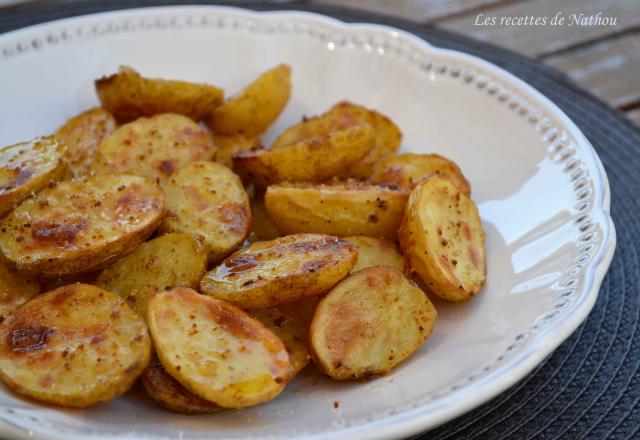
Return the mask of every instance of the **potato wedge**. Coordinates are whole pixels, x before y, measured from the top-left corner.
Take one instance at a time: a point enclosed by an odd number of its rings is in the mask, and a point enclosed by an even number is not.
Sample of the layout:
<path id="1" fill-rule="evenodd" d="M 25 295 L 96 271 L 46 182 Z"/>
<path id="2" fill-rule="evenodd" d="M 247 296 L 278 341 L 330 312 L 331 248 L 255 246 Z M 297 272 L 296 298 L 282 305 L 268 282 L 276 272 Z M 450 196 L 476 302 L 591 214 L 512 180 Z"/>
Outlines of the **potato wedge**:
<path id="1" fill-rule="evenodd" d="M 458 189 L 469 198 L 470 194 L 470 184 L 464 176 L 456 163 L 437 154 L 421 154 L 405 153 L 397 156 L 393 155 L 385 157 L 376 167 L 371 177 L 372 181 L 391 185 L 395 185 L 401 188 L 412 190 L 419 183 L 424 180 L 434 177 L 442 177 L 451 180 Z"/>
<path id="2" fill-rule="evenodd" d="M 169 177 L 176 171 L 192 161 L 209 160 L 214 157 L 216 149 L 210 134 L 189 118 L 175 114 L 161 114 L 148 118 L 142 118 L 120 127 L 102 141 L 92 163 L 91 170 L 98 174 L 111 173 L 126 173 L 153 178 L 159 177 L 163 180 Z"/>
<path id="3" fill-rule="evenodd" d="M 358 163 L 344 171 L 341 175 L 362 178 L 368 178 L 373 170 L 374 166 L 381 158 L 394 153 L 399 149 L 402 139 L 402 133 L 396 124 L 388 117 L 374 110 L 347 101 L 343 101 L 333 106 L 330 110 L 319 116 L 306 119 L 284 131 L 274 142 L 271 148 L 278 148 L 296 143 L 308 138 L 327 135 L 328 133 L 364 123 L 370 125 L 375 131 L 375 144 L 366 156 Z"/>
<path id="4" fill-rule="evenodd" d="M 264 198 L 255 196 L 251 198 L 252 222 L 252 230 L 248 240 L 250 244 L 255 242 L 272 240 L 280 236 L 279 232 L 267 215 L 264 203 Z"/>
<path id="5" fill-rule="evenodd" d="M 256 137 L 248 137 L 240 134 L 236 135 L 222 135 L 214 134 L 213 137 L 214 142 L 217 148 L 216 158 L 216 162 L 231 168 L 233 167 L 232 157 L 234 154 L 260 148 L 262 144 L 260 138 Z"/>
<path id="6" fill-rule="evenodd" d="M 342 239 L 358 246 L 358 260 L 350 273 L 354 273 L 363 269 L 374 266 L 382 265 L 394 267 L 403 272 L 407 271 L 407 264 L 403 256 L 399 251 L 395 243 L 385 239 L 362 236 L 343 237 Z"/>
<path id="7" fill-rule="evenodd" d="M 37 138 L 31 141 L 16 144 L 0 148 L 0 216 L 4 215 L 32 194 L 39 191 L 51 182 L 63 179 L 66 171 L 63 159 L 65 147 L 52 136 Z"/>
<path id="8" fill-rule="evenodd" d="M 174 412 L 184 414 L 209 414 L 217 412 L 224 409 L 216 404 L 203 399 L 192 393 L 185 388 L 171 376 L 167 373 L 159 360 L 156 356 L 152 356 L 150 364 L 144 371 L 141 377 L 141 381 L 145 389 L 152 400 L 156 402 L 161 406 Z"/>
<path id="9" fill-rule="evenodd" d="M 39 282 L 31 280 L 24 280 L 0 262 L 0 322 L 7 315 L 21 305 L 25 303 L 35 296 L 40 292 Z"/>
<path id="10" fill-rule="evenodd" d="M 173 80 L 146 78 L 130 67 L 121 66 L 116 74 L 96 80 L 95 85 L 97 94 L 103 107 L 112 113 L 120 123 L 130 122 L 140 117 L 164 113 L 175 113 L 184 115 L 196 121 L 200 121 L 214 109 L 223 102 L 224 98 L 223 90 L 212 85 Z"/>
<path id="11" fill-rule="evenodd" d="M 355 379 L 388 372 L 412 354 L 431 334 L 437 315 L 436 310 L 423 291 L 410 281 L 398 270 L 389 266 L 375 266 L 363 270 L 349 277 L 336 286 L 317 306 L 310 328 L 310 338 L 313 359 L 318 367 L 331 378 L 339 380 Z"/>
<path id="12" fill-rule="evenodd" d="M 82 408 L 114 399 L 128 390 L 149 363 L 151 351 L 150 340 L 144 321 L 133 312 L 119 296 L 90 285 L 74 284 L 41 295 L 15 310 L 0 326 L 0 331 L 5 337 L 0 338 L 0 376 L 10 389 L 37 400 L 66 407 Z"/>
<path id="13" fill-rule="evenodd" d="M 189 288 L 176 288 L 153 295 L 149 302 L 148 317 L 149 327 L 158 356 L 167 372 L 191 392 L 206 400 L 227 408 L 241 408 L 251 406 L 272 399 L 282 391 L 290 366 L 287 352 L 282 341 L 257 320 L 238 308 L 223 301 L 202 295 Z"/>
<path id="14" fill-rule="evenodd" d="M 24 201 L 4 219 L 0 233 L 0 250 L 21 276 L 53 278 L 94 271 L 105 267 L 124 254 L 134 249 L 156 229 L 164 216 L 164 199 L 162 191 L 155 182 L 141 177 L 126 175 L 102 175 L 66 181 L 45 189 L 37 195 Z"/>
<path id="15" fill-rule="evenodd" d="M 207 119 L 207 123 L 215 133 L 228 135 L 241 134 L 248 136 L 255 136 L 265 131 L 277 118 L 284 109 L 289 99 L 291 91 L 291 67 L 285 64 L 281 64 L 265 72 L 243 90 L 212 111 Z"/>
<path id="16" fill-rule="evenodd" d="M 321 184 L 299 183 L 284 183 L 268 186 L 265 196 L 265 205 L 268 216 L 280 231 L 285 234 L 304 232 L 330 234 L 342 236 L 359 235 L 379 237 L 395 240 L 408 197 L 408 192 L 377 185 L 372 185 L 354 181 Z"/>
<path id="17" fill-rule="evenodd" d="M 363 158 L 373 147 L 375 139 L 375 131 L 368 125 L 360 125 L 329 133 L 325 136 L 311 138 L 276 149 L 248 151 L 239 153 L 233 156 L 233 168 L 243 179 L 263 188 L 269 185 L 285 181 L 295 182 L 304 181 L 324 181 L 347 170 Z"/>
<path id="18" fill-rule="evenodd" d="M 239 247 L 249 234 L 251 225 L 251 212 L 249 199 L 239 178 L 230 170 L 222 165 L 211 162 L 193 162 L 175 173 L 163 186 L 166 196 L 166 203 L 168 214 L 161 226 L 162 232 L 182 232 L 194 235 L 204 242 L 207 249 L 209 261 L 218 262 Z"/>
<path id="19" fill-rule="evenodd" d="M 131 308 L 146 320 L 148 299 L 153 293 L 166 290 L 175 287 L 186 287 L 197 288 L 206 269 L 207 259 L 206 249 L 201 242 L 189 234 L 172 233 L 161 236 L 142 244 L 131 253 L 120 259 L 100 273 L 95 282 L 97 286 L 119 295 L 125 299 Z"/>
<path id="20" fill-rule="evenodd" d="M 55 133 L 56 138 L 65 144 L 67 148 L 64 157 L 69 169 L 74 177 L 80 177 L 86 175 L 88 172 L 94 156 L 102 140 L 116 129 L 116 120 L 110 113 L 100 107 L 96 107 L 81 113 L 70 119 L 61 127 Z"/>
<path id="21" fill-rule="evenodd" d="M 357 259 L 357 247 L 333 236 L 314 234 L 296 234 L 265 242 L 257 242 L 231 256 L 204 276 L 201 281 L 201 292 L 232 303 L 246 309 L 265 308 L 325 293 L 349 273 Z"/>
<path id="22" fill-rule="evenodd" d="M 401 228 L 398 233 L 401 247 L 411 266 L 432 293 L 450 301 L 463 301 L 469 299 L 479 291 L 486 281 L 486 261 L 484 235 L 478 211 L 474 203 L 448 179 L 437 177 L 421 182 L 412 192 L 405 212 Z"/>

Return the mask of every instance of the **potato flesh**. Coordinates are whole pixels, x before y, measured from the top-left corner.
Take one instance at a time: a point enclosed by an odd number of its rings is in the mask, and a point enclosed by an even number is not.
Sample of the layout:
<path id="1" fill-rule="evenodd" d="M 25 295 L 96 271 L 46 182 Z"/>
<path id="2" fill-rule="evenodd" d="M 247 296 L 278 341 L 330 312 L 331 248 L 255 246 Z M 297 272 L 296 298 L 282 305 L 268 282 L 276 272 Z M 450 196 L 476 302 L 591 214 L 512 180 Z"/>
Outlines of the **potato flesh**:
<path id="1" fill-rule="evenodd" d="M 456 301 L 467 300 L 477 293 L 486 281 L 486 257 L 483 231 L 478 211 L 473 201 L 467 197 L 448 179 L 432 178 L 418 185 L 411 194 L 399 234 L 400 244 L 412 267 L 431 292 L 447 300 Z"/>
<path id="2" fill-rule="evenodd" d="M 125 175 L 103 175 L 62 182 L 41 192 L 35 197 L 25 200 L 4 219 L 0 237 L 0 250 L 22 276 L 53 278 L 101 269 L 145 240 L 158 226 L 164 214 L 164 200 L 162 192 L 155 182 L 135 176 Z"/>
<path id="3" fill-rule="evenodd" d="M 248 309 L 259 308 L 266 308 L 324 293 L 348 274 L 357 259 L 357 249 L 355 245 L 343 241 L 333 236 L 314 234 L 294 234 L 266 242 L 258 242 L 234 254 L 203 276 L 201 283 L 201 291 L 206 294 L 229 302 Z"/>
<path id="4" fill-rule="evenodd" d="M 162 232 L 180 232 L 193 234 L 206 244 L 209 262 L 219 262 L 240 246 L 250 232 L 251 220 L 251 211 L 249 199 L 239 178 L 229 169 L 219 164 L 211 162 L 194 162 L 181 169 L 163 185 L 168 213 L 161 226 Z"/>
<path id="5" fill-rule="evenodd" d="M 233 168 L 232 156 L 240 152 L 249 151 L 253 149 L 257 149 L 261 147 L 261 140 L 257 137 L 246 136 L 241 134 L 233 135 L 227 135 L 213 134 L 213 139 L 217 148 L 216 161 L 221 164 L 230 168 Z"/>
<path id="6" fill-rule="evenodd" d="M 0 262 L 0 321 L 7 315 L 21 305 L 25 303 L 38 294 L 40 290 L 38 282 L 31 280 L 24 280 Z"/>
<path id="7" fill-rule="evenodd" d="M 366 268 L 380 265 L 391 266 L 403 272 L 407 270 L 407 265 L 403 255 L 399 253 L 397 245 L 389 240 L 377 238 L 361 236 L 343 237 L 342 239 L 358 246 L 358 259 L 351 272 L 351 274 Z"/>
<path id="8" fill-rule="evenodd" d="M 337 380 L 354 379 L 388 372 L 412 354 L 430 335 L 437 315 L 435 309 L 425 294 L 398 270 L 389 266 L 376 266 L 365 269 L 350 276 L 335 287 L 318 304 L 310 329 L 310 338 L 313 358 L 317 365 L 324 373 Z"/>
<path id="9" fill-rule="evenodd" d="M 74 284 L 41 295 L 15 310 L 0 326 L 0 330 L 6 337 L 0 338 L 0 375 L 6 384 L 15 391 L 38 400 L 62 406 L 81 408 L 113 399 L 127 391 L 147 365 L 150 358 L 150 341 L 144 321 L 133 312 L 119 296 L 90 285 Z"/>
<path id="10" fill-rule="evenodd" d="M 161 236 L 140 245 L 136 250 L 122 258 L 102 272 L 95 281 L 96 285 L 111 292 L 118 294 L 126 300 L 129 306 L 146 320 L 148 299 L 153 293 L 166 290 L 175 287 L 187 287 L 196 288 L 206 268 L 207 259 L 205 247 L 191 235 L 179 233 L 174 233 Z"/>
<path id="11" fill-rule="evenodd" d="M 241 408 L 251 406 L 272 399 L 282 391 L 290 367 L 287 353 L 282 341 L 255 319 L 231 304 L 202 295 L 189 288 L 177 288 L 154 295 L 149 302 L 148 323 L 158 356 L 168 373 L 190 391 L 204 399 L 228 408 Z"/>

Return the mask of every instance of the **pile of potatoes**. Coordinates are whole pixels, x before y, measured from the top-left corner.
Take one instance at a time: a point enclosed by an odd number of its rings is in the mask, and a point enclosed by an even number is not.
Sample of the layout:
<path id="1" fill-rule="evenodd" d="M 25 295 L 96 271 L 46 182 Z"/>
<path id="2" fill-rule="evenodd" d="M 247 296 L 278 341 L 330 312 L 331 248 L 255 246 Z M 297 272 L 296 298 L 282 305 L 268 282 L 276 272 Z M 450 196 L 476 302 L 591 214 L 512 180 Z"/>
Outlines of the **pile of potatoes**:
<path id="1" fill-rule="evenodd" d="M 0 149 L 0 378 L 15 392 L 43 402 L 77 409 L 113 399 L 124 393 L 139 379 L 153 401 L 177 413 L 200 414 L 255 405 L 273 399 L 311 360 L 320 371 L 338 381 L 387 373 L 417 350 L 432 332 L 437 313 L 427 293 L 451 301 L 466 301 L 480 290 L 486 279 L 484 234 L 468 181 L 454 162 L 435 154 L 397 154 L 402 142 L 402 131 L 386 115 L 353 103 L 341 101 L 317 117 L 306 118 L 282 132 L 268 149 L 262 146 L 260 135 L 277 119 L 291 96 L 290 66 L 280 65 L 263 73 L 244 89 L 225 101 L 223 90 L 211 85 L 147 78 L 128 67 L 94 82 L 101 105 L 67 121 L 56 133 Z"/>

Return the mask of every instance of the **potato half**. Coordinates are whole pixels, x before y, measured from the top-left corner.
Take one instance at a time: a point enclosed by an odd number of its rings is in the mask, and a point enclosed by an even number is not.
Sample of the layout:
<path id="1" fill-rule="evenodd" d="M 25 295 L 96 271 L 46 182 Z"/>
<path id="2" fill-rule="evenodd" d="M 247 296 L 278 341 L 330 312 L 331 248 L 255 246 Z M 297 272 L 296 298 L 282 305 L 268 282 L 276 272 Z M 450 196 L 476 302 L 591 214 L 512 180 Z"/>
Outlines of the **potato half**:
<path id="1" fill-rule="evenodd" d="M 0 321 L 15 309 L 28 301 L 40 292 L 39 283 L 33 280 L 24 280 L 8 268 L 2 263 L 0 263 Z"/>
<path id="2" fill-rule="evenodd" d="M 389 266 L 375 266 L 363 270 L 349 277 L 336 286 L 318 305 L 310 327 L 310 339 L 313 358 L 316 364 L 324 373 L 337 380 L 353 379 L 386 373 L 412 354 L 431 334 L 437 314 L 435 309 L 423 291 L 410 281 L 398 270 Z"/>
<path id="3" fill-rule="evenodd" d="M 296 234 L 265 242 L 257 242 L 245 249 L 235 253 L 203 277 L 201 284 L 201 292 L 248 309 L 270 307 L 283 303 L 325 293 L 349 273 L 357 259 L 357 247 L 333 236 L 314 234 Z"/>
<path id="4" fill-rule="evenodd" d="M 0 216 L 4 215 L 16 206 L 23 200 L 34 193 L 39 191 L 51 182 L 64 178 L 66 170 L 63 160 L 65 147 L 52 136 L 40 137 L 28 142 L 24 142 L 0 148 Z"/>
<path id="5" fill-rule="evenodd" d="M 108 291 L 116 293 L 125 299 L 131 308 L 146 319 L 148 299 L 153 293 L 166 290 L 175 287 L 198 287 L 200 280 L 206 269 L 207 259 L 206 250 L 203 244 L 191 235 L 179 233 L 173 233 L 161 236 L 142 244 L 131 253 L 120 259 L 102 272 L 95 281 L 96 285 Z"/>
<path id="6" fill-rule="evenodd" d="M 216 162 L 228 167 L 233 168 L 232 155 L 242 152 L 260 148 L 262 144 L 260 138 L 256 137 L 251 137 L 239 134 L 235 135 L 225 135 L 213 134 L 213 139 L 217 149 L 216 158 Z"/>
<path id="7" fill-rule="evenodd" d="M 103 140 L 99 147 L 92 164 L 91 170 L 98 174 L 107 173 L 126 173 L 153 178 L 159 177 L 164 180 L 169 177 L 176 171 L 191 162 L 212 159 L 216 151 L 211 135 L 192 120 L 184 116 L 176 114 L 161 114 L 148 118 L 141 118 L 133 122 L 121 126 Z"/>
<path id="8" fill-rule="evenodd" d="M 325 184 L 297 183 L 284 183 L 268 186 L 265 196 L 265 205 L 268 216 L 280 231 L 287 234 L 304 232 L 330 234 L 342 236 L 361 235 L 385 238 L 396 241 L 397 233 L 408 198 L 408 191 L 398 190 L 379 185 L 374 185 L 352 181 Z"/>
<path id="9" fill-rule="evenodd" d="M 265 72 L 238 94 L 230 98 L 223 104 L 215 108 L 207 119 L 207 123 L 215 133 L 228 135 L 241 134 L 248 136 L 255 136 L 266 130 L 277 118 L 284 109 L 289 99 L 291 91 L 291 67 L 285 64 L 281 64 Z"/>
<path id="10" fill-rule="evenodd" d="M 25 276 L 52 278 L 97 270 L 105 267 L 124 254 L 134 249 L 156 229 L 164 216 L 164 199 L 162 191 L 155 182 L 141 177 L 126 175 L 102 175 L 66 181 L 45 189 L 35 196 L 24 201 L 5 218 L 0 229 L 0 250 L 20 274 Z"/>
<path id="11" fill-rule="evenodd" d="M 478 211 L 474 203 L 449 180 L 442 178 L 433 178 L 419 184 L 411 194 L 401 227 L 398 233 L 401 247 L 411 266 L 432 293 L 450 301 L 461 301 L 469 299 L 479 291 L 486 281 L 486 261 L 484 235 Z"/>
<path id="12" fill-rule="evenodd" d="M 148 322 L 157 354 L 167 372 L 191 392 L 206 400 L 228 408 L 241 408 L 251 406 L 271 399 L 278 395 L 284 387 L 289 369 L 289 358 L 283 342 L 262 324 L 240 309 L 223 301 L 202 295 L 189 288 L 177 288 L 154 295 L 149 301 Z"/>
<path id="13" fill-rule="evenodd" d="M 175 113 L 184 115 L 196 121 L 201 120 L 215 108 L 223 102 L 224 96 L 223 90 L 212 85 L 144 77 L 130 67 L 121 66 L 116 74 L 95 80 L 96 91 L 103 107 L 115 115 L 120 123 L 130 122 L 140 117 L 164 113 Z"/>
<path id="14" fill-rule="evenodd" d="M 407 270 L 407 264 L 404 257 L 398 250 L 396 243 L 385 239 L 362 236 L 343 237 L 342 239 L 358 246 L 358 260 L 350 273 L 353 273 L 369 267 L 380 265 L 392 266 L 403 272 Z"/>
<path id="15" fill-rule="evenodd" d="M 81 408 L 114 399 L 128 390 L 149 363 L 151 349 L 149 336 L 144 321 L 131 310 L 123 299 L 116 295 L 93 286 L 80 284 L 73 284 L 41 295 L 15 310 L 0 326 L 0 331 L 5 336 L 0 339 L 0 376 L 10 389 L 34 399 L 61 406 Z"/>
<path id="16" fill-rule="evenodd" d="M 218 262 L 239 247 L 248 235 L 251 227 L 251 211 L 249 199 L 240 179 L 230 170 L 222 165 L 211 162 L 195 162 L 183 167 L 162 185 L 165 192 L 168 214 L 161 226 L 162 232 L 180 232 L 193 234 L 204 242 L 207 249 L 209 261 Z"/>

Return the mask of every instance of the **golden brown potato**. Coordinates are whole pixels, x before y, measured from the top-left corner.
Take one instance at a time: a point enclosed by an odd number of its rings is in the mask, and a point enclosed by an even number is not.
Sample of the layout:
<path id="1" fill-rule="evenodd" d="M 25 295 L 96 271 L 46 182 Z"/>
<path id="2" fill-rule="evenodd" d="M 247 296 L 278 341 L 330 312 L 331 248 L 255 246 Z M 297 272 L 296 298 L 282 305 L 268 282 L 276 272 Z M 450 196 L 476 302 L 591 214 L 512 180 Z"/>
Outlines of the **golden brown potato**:
<path id="1" fill-rule="evenodd" d="M 272 240 L 280 236 L 279 232 L 267 215 L 264 203 L 264 198 L 255 196 L 251 198 L 252 222 L 252 230 L 248 239 L 250 244 L 255 242 Z"/>
<path id="2" fill-rule="evenodd" d="M 398 270 L 389 266 L 375 266 L 363 270 L 349 277 L 336 286 L 318 305 L 310 327 L 310 339 L 313 358 L 316 364 L 324 373 L 337 380 L 354 379 L 388 372 L 412 354 L 431 334 L 437 314 L 435 309 L 423 291 L 410 281 Z"/>
<path id="3" fill-rule="evenodd" d="M 203 399 L 192 393 L 185 388 L 177 381 L 167 373 L 157 357 L 153 356 L 149 365 L 144 371 L 141 377 L 141 381 L 150 398 L 163 407 L 175 412 L 183 414 L 208 414 L 220 411 L 223 408 L 216 404 Z"/>
<path id="4" fill-rule="evenodd" d="M 284 131 L 272 144 L 272 148 L 277 148 L 299 142 L 308 138 L 326 135 L 331 132 L 362 124 L 369 124 L 375 131 L 375 144 L 366 156 L 358 163 L 342 172 L 342 176 L 347 176 L 363 178 L 368 178 L 373 170 L 374 166 L 381 158 L 394 153 L 399 149 L 402 139 L 402 133 L 396 124 L 388 117 L 378 112 L 347 101 L 342 101 L 335 105 L 327 112 L 319 116 L 306 119 Z"/>
<path id="5" fill-rule="evenodd" d="M 0 263 L 0 321 L 15 309 L 32 298 L 40 292 L 39 285 L 37 281 L 24 280 L 12 271 L 7 268 L 4 264 Z"/>
<path id="6" fill-rule="evenodd" d="M 196 121 L 202 120 L 215 108 L 223 102 L 224 98 L 223 90 L 211 85 L 172 80 L 145 78 L 130 67 L 121 66 L 117 74 L 95 80 L 96 91 L 103 107 L 112 113 L 120 123 L 130 122 L 140 117 L 164 113 L 175 113 L 184 115 Z"/>
<path id="7" fill-rule="evenodd" d="M 189 234 L 173 233 L 161 236 L 142 244 L 131 253 L 125 256 L 106 269 L 97 277 L 95 284 L 104 289 L 117 294 L 124 298 L 132 309 L 146 319 L 148 299 L 153 293 L 166 290 L 175 287 L 186 287 L 197 288 L 206 269 L 207 259 L 206 249 L 202 243 Z"/>
<path id="8" fill-rule="evenodd" d="M 412 191 L 401 227 L 398 233 L 401 247 L 411 266 L 432 293 L 450 301 L 462 301 L 470 298 L 477 293 L 486 281 L 486 263 L 484 235 L 478 211 L 473 201 L 466 196 L 448 179 L 435 177 L 421 183 Z"/>
<path id="9" fill-rule="evenodd" d="M 193 162 L 175 173 L 163 186 L 166 196 L 166 204 L 168 214 L 161 226 L 162 232 L 181 232 L 195 235 L 206 244 L 209 261 L 218 262 L 239 247 L 248 235 L 251 227 L 251 212 L 249 199 L 239 178 L 230 170 L 222 165 L 211 162 Z"/>
<path id="10" fill-rule="evenodd" d="M 189 288 L 176 288 L 152 296 L 149 303 L 148 314 L 149 327 L 158 356 L 167 372 L 191 392 L 206 400 L 228 408 L 241 408 L 251 406 L 272 399 L 283 390 L 290 366 L 287 352 L 282 341 L 257 320 L 238 308 L 223 301 L 202 295 Z"/>
<path id="11" fill-rule="evenodd" d="M 144 321 L 133 312 L 119 296 L 90 285 L 74 284 L 41 295 L 15 310 L 0 326 L 0 331 L 5 337 L 0 338 L 0 376 L 7 386 L 17 392 L 38 400 L 66 407 L 82 408 L 113 399 L 127 391 L 148 364 L 151 350 L 150 341 Z"/>
<path id="12" fill-rule="evenodd" d="M 368 125 L 359 125 L 332 132 L 325 136 L 311 138 L 276 149 L 267 149 L 244 152 L 239 153 L 233 157 L 233 168 L 243 179 L 263 188 L 269 185 L 285 181 L 295 182 L 304 181 L 323 181 L 341 173 L 350 168 L 369 152 L 374 145 L 375 137 L 375 131 Z"/>
<path id="13" fill-rule="evenodd" d="M 104 138 L 116 129 L 116 120 L 110 113 L 100 107 L 96 107 L 86 111 L 68 120 L 63 126 L 59 128 L 55 134 L 56 138 L 65 144 L 67 148 L 64 158 L 68 165 L 69 169 L 74 177 L 80 177 L 87 174 L 99 145 Z"/>
<path id="14" fill-rule="evenodd" d="M 462 173 L 459 167 L 452 161 L 436 154 L 420 154 L 406 153 L 396 156 L 388 156 L 378 163 L 371 178 L 375 182 L 384 183 L 406 189 L 411 190 L 419 183 L 424 180 L 434 177 L 442 177 L 451 180 L 458 189 L 468 197 L 470 196 L 470 187 L 469 183 Z"/>
<path id="15" fill-rule="evenodd" d="M 34 193 L 39 191 L 51 182 L 64 178 L 66 170 L 63 159 L 65 147 L 53 137 L 49 136 L 0 148 L 0 216 L 4 215 L 16 206 L 23 200 Z"/>
<path id="16" fill-rule="evenodd" d="M 254 243 L 246 249 L 236 252 L 202 278 L 201 292 L 248 309 L 271 307 L 283 303 L 299 300 L 306 297 L 325 293 L 349 273 L 357 259 L 357 247 L 333 236 L 314 234 L 296 234 L 265 242 Z"/>
<path id="17" fill-rule="evenodd" d="M 228 135 L 241 134 L 248 136 L 255 136 L 265 131 L 277 118 L 284 109 L 289 99 L 291 91 L 291 84 L 290 80 L 291 68 L 285 64 L 281 64 L 264 73 L 237 95 L 233 96 L 220 106 L 216 107 L 207 119 L 207 123 L 215 133 Z"/>
<path id="18" fill-rule="evenodd" d="M 164 198 L 161 190 L 155 182 L 138 176 L 122 175 L 103 175 L 66 181 L 45 189 L 36 196 L 25 200 L 4 219 L 0 234 L 0 250 L 22 276 L 52 278 L 94 271 L 105 267 L 124 254 L 134 249 L 156 229 L 164 216 Z"/>
<path id="19" fill-rule="evenodd" d="M 169 177 L 176 171 L 191 162 L 212 159 L 215 154 L 215 146 L 210 134 L 189 118 L 175 114 L 161 114 L 148 118 L 142 118 L 120 127 L 102 141 L 92 163 L 91 170 L 98 174 L 107 173 L 125 173 L 154 178 L 159 177 L 164 180 Z"/>
<path id="20" fill-rule="evenodd" d="M 395 240 L 408 197 L 408 192 L 377 185 L 373 185 L 352 181 L 321 184 L 297 183 L 285 183 L 268 186 L 265 196 L 265 205 L 268 216 L 282 233 L 313 232 L 343 236 L 360 235 L 385 238 Z"/>
<path id="21" fill-rule="evenodd" d="M 407 270 L 407 265 L 403 255 L 399 252 L 396 244 L 386 239 L 361 236 L 343 237 L 342 239 L 358 246 L 358 260 L 350 273 L 353 273 L 369 267 L 380 265 L 392 266 L 403 272 Z"/>
<path id="22" fill-rule="evenodd" d="M 261 140 L 257 137 L 248 137 L 241 134 L 233 135 L 223 135 L 213 134 L 213 139 L 217 149 L 216 158 L 216 162 L 231 168 L 233 167 L 232 158 L 233 154 L 260 148 L 261 146 Z"/>

